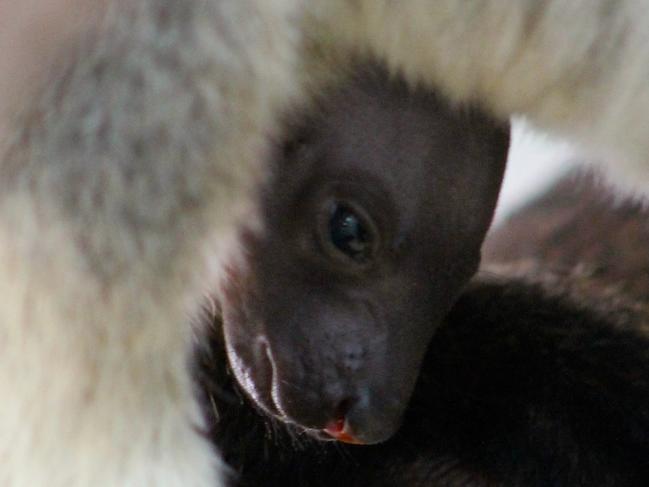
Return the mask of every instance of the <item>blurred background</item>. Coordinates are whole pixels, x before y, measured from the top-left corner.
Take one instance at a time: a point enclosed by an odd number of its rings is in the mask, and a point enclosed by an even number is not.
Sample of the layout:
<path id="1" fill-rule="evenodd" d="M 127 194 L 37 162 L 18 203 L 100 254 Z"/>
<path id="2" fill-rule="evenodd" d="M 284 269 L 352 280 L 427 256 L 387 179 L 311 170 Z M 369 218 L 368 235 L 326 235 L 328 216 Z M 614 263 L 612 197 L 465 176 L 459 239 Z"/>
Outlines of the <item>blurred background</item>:
<path id="1" fill-rule="evenodd" d="M 522 205 L 533 199 L 561 177 L 565 173 L 576 166 L 577 149 L 564 141 L 550 136 L 537 130 L 521 119 L 513 119 L 512 141 L 506 174 L 495 218 L 495 226 L 501 223 L 505 218 Z"/>

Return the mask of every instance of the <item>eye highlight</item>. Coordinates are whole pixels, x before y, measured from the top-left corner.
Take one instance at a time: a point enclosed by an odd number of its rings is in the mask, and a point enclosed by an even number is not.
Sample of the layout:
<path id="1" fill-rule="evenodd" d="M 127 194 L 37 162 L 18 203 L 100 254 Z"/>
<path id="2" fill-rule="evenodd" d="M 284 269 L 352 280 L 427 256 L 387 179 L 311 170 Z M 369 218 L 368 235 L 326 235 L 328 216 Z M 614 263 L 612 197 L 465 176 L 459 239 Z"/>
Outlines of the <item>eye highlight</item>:
<path id="1" fill-rule="evenodd" d="M 370 218 L 362 211 L 349 204 L 338 202 L 332 202 L 328 209 L 326 220 L 321 231 L 321 235 L 326 251 L 336 258 L 343 258 L 361 264 L 368 263 L 373 257 L 377 243 L 377 233 L 374 225 Z"/>

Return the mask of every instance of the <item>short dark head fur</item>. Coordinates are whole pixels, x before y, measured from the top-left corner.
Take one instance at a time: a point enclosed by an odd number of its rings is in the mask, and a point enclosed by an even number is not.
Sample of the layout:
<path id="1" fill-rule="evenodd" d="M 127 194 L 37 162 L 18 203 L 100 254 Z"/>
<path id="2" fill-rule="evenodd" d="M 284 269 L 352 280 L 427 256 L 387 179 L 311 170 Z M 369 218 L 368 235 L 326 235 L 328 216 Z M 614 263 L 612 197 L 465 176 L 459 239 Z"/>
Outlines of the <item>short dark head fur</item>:
<path id="1" fill-rule="evenodd" d="M 231 268 L 220 297 L 228 353 L 236 376 L 250 396 L 268 413 L 313 431 L 315 435 L 351 442 L 376 443 L 394 434 L 414 386 L 424 353 L 437 327 L 479 265 L 481 245 L 492 218 L 504 170 L 509 141 L 509 128 L 474 109 L 453 107 L 432 92 L 413 89 L 370 64 L 355 72 L 347 83 L 323 95 L 316 108 L 292 130 L 299 135 L 277 153 L 274 174 L 261 199 L 263 232 L 243 231 L 245 263 Z"/>

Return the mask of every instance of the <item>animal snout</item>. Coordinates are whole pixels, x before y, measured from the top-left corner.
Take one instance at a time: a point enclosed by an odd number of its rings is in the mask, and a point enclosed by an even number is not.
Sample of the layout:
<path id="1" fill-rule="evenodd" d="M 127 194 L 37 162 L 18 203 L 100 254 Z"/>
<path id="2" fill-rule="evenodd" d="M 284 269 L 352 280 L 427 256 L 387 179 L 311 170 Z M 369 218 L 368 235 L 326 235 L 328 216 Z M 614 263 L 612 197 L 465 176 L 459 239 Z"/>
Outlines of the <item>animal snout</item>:
<path id="1" fill-rule="evenodd" d="M 400 423 L 401 409 L 396 401 L 384 401 L 375 396 L 369 388 L 362 388 L 352 396 L 343 398 L 337 403 L 329 420 L 323 429 L 325 433 L 334 439 L 342 442 L 354 444 L 370 444 L 379 443 L 386 440 L 393 435 Z"/>

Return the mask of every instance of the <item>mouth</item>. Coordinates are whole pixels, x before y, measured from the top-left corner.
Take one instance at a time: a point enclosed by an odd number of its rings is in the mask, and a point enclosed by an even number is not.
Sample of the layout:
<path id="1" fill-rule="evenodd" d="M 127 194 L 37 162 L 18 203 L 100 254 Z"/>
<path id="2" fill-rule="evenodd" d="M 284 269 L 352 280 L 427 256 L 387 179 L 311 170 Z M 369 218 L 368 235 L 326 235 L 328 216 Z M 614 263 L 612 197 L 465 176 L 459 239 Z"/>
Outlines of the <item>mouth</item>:
<path id="1" fill-rule="evenodd" d="M 300 427 L 299 428 L 313 438 L 322 442 L 339 442 L 354 445 L 363 445 L 364 443 L 358 440 L 351 435 L 345 432 L 338 431 L 334 428 L 327 426 L 323 429 L 316 429 Z"/>
<path id="2" fill-rule="evenodd" d="M 364 443 L 353 436 L 350 432 L 347 422 L 344 417 L 328 422 L 323 431 L 332 439 L 344 443 L 356 445 L 362 445 Z"/>

